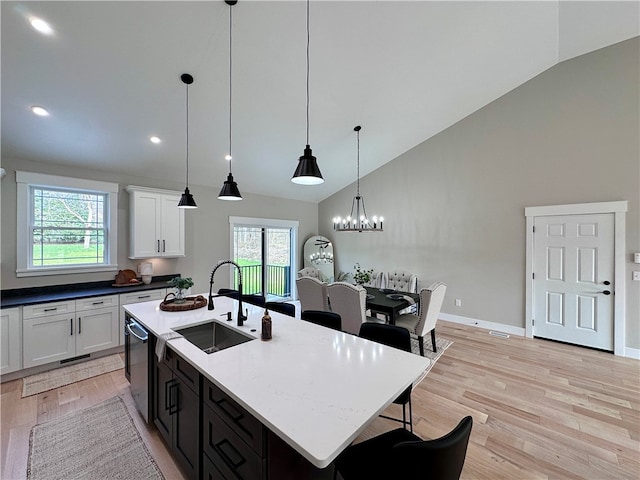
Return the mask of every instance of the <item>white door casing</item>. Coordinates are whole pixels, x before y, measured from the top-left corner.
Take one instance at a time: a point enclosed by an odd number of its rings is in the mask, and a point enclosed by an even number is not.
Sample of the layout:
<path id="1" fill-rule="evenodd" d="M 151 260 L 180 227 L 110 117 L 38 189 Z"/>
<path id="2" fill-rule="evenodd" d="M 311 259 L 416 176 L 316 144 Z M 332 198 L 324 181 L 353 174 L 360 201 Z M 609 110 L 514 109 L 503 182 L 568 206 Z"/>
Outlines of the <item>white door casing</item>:
<path id="1" fill-rule="evenodd" d="M 598 214 L 594 215 L 542 216 L 534 219 L 534 262 L 533 283 L 534 319 L 533 331 L 535 336 L 611 351 L 613 350 L 613 267 L 613 214 Z"/>
<path id="2" fill-rule="evenodd" d="M 626 201 L 525 208 L 527 227 L 526 334 L 529 338 L 534 335 L 607 350 L 613 350 L 616 355 L 624 355 L 625 303 L 624 253 Z M 605 290 L 611 291 L 610 295 L 603 294 Z"/>

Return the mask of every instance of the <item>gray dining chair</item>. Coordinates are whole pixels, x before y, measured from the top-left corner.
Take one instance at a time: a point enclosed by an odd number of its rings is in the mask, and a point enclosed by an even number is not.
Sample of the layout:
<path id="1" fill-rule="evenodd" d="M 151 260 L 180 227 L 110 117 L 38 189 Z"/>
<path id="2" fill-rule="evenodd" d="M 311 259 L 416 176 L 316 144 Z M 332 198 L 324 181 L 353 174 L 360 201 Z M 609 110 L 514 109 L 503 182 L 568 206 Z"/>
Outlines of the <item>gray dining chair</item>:
<path id="1" fill-rule="evenodd" d="M 327 290 L 332 311 L 339 314 L 342 320 L 342 331 L 356 335 L 358 335 L 362 324 L 368 321 L 379 323 L 382 321 L 366 316 L 366 289 L 359 285 L 355 285 L 345 282 L 335 282 L 327 286 Z"/>
<path id="2" fill-rule="evenodd" d="M 327 284 L 316 278 L 306 276 L 296 279 L 296 285 L 298 296 L 301 306 L 301 311 L 310 310 L 320 310 L 329 311 L 329 305 L 327 293 Z"/>
<path id="3" fill-rule="evenodd" d="M 441 282 L 434 282 L 430 287 L 421 289 L 420 293 L 419 310 L 418 315 L 412 314 L 404 314 L 396 318 L 395 324 L 408 329 L 409 331 L 417 336 L 419 344 L 420 354 L 424 357 L 424 337 L 427 333 L 431 333 L 432 347 L 433 351 L 437 352 L 435 330 L 437 320 L 440 313 L 447 287 L 447 285 Z"/>

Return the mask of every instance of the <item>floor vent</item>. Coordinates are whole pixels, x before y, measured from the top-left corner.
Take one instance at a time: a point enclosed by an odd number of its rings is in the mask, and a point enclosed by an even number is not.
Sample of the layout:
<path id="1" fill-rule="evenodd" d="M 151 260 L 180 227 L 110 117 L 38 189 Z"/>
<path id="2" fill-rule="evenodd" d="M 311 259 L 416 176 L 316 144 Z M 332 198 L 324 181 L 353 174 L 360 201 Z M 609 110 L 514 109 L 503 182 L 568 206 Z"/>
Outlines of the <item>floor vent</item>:
<path id="1" fill-rule="evenodd" d="M 505 338 L 509 338 L 509 335 L 505 333 L 496 331 L 489 331 L 489 335 L 491 335 L 497 337 Z"/>

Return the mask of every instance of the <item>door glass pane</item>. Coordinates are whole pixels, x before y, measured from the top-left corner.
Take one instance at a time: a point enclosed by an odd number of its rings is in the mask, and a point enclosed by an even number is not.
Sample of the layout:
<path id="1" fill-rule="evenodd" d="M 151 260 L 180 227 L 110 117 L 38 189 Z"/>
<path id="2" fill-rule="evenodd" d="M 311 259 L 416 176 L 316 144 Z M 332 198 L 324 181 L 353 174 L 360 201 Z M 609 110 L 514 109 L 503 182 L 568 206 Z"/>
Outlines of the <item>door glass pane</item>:
<path id="1" fill-rule="evenodd" d="M 263 229 L 259 227 L 234 227 L 234 260 L 240 267 L 242 271 L 243 283 L 243 294 L 247 294 L 262 293 L 262 231 Z M 237 273 L 234 268 L 234 277 L 233 288 L 237 289 L 239 281 Z"/>
<path id="2" fill-rule="evenodd" d="M 290 280 L 291 258 L 291 230 L 288 228 L 267 228 L 266 233 L 267 271 L 266 269 L 267 297 L 287 298 L 291 296 Z"/>

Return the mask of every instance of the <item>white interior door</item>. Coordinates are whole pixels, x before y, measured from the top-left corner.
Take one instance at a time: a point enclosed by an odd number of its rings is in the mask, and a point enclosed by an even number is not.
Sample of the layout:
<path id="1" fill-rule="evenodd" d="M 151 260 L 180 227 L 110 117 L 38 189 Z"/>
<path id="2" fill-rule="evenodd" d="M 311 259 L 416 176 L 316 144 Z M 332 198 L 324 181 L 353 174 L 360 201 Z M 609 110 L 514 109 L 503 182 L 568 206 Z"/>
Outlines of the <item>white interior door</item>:
<path id="1" fill-rule="evenodd" d="M 535 217 L 533 240 L 533 309 L 534 317 L 533 332 L 534 336 L 611 351 L 614 347 L 613 325 L 614 289 L 614 214 L 602 214 L 542 216 Z"/>

